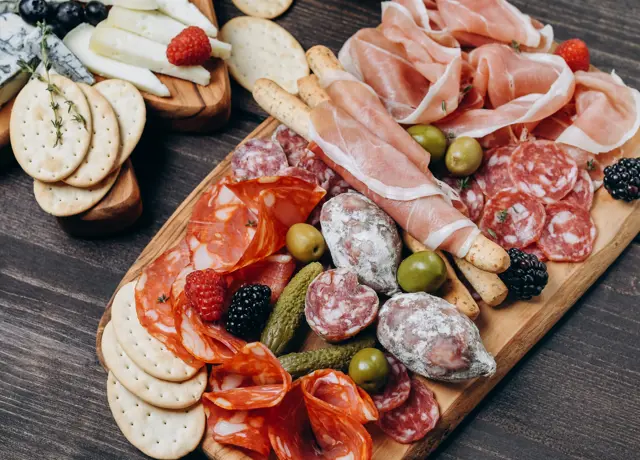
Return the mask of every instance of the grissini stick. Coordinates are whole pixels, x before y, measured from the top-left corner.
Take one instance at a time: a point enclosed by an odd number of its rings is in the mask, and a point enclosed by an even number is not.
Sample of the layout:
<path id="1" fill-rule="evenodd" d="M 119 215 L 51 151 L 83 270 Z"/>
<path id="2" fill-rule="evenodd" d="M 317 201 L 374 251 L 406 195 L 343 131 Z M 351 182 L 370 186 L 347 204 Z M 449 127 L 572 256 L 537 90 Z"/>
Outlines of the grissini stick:
<path id="1" fill-rule="evenodd" d="M 310 107 L 313 109 L 321 103 L 330 99 L 326 91 L 320 86 L 318 78 L 316 75 L 309 75 L 298 80 L 299 97 Z"/>
<path id="2" fill-rule="evenodd" d="M 508 288 L 496 274 L 481 270 L 465 260 L 454 257 L 454 262 L 467 281 L 476 291 L 488 306 L 495 307 L 501 304 L 506 298 L 508 294 Z"/>
<path id="3" fill-rule="evenodd" d="M 306 139 L 310 140 L 309 130 L 311 109 L 305 103 L 295 96 L 289 93 L 274 82 L 267 79 L 260 79 L 255 83 L 253 94 L 256 101 L 265 111 L 278 120 Z M 509 256 L 501 247 L 480 234 L 475 239 L 464 259 L 482 270 L 498 273 L 507 269 L 509 265 Z"/>
<path id="4" fill-rule="evenodd" d="M 441 251 L 436 251 L 444 261 L 447 271 L 447 279 L 443 285 L 440 292 L 441 296 L 450 303 L 456 306 L 459 311 L 474 320 L 480 315 L 480 309 L 465 285 L 461 282 L 446 256 Z M 424 245 L 410 235 L 405 231 L 403 231 L 403 239 L 408 248 L 414 253 L 429 250 Z"/>
<path id="5" fill-rule="evenodd" d="M 464 259 L 473 265 L 484 271 L 495 273 L 499 273 L 505 271 L 511 262 L 506 251 L 501 247 L 481 234 L 475 239 L 468 253 Z M 325 47 L 319 45 L 313 47 L 307 51 L 306 55 L 308 63 L 311 69 L 318 77 L 321 81 L 325 77 L 330 77 L 331 72 L 338 70 L 343 70 L 340 63 L 332 51 Z"/>

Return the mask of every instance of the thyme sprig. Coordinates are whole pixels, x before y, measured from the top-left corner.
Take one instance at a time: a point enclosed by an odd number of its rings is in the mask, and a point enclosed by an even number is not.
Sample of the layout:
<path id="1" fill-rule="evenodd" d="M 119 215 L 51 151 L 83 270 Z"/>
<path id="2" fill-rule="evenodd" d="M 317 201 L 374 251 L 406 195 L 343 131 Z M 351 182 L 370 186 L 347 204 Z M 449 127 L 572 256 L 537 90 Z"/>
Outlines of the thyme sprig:
<path id="1" fill-rule="evenodd" d="M 51 32 L 45 21 L 37 23 L 37 25 L 41 32 L 40 46 L 42 63 L 44 68 L 44 76 L 37 71 L 37 68 L 21 59 L 17 62 L 22 71 L 39 80 L 47 85 L 46 89 L 50 96 L 50 106 L 54 115 L 51 123 L 55 130 L 56 139 L 53 148 L 63 144 L 63 136 L 62 132 L 63 124 L 63 120 L 60 114 L 60 104 L 56 102 L 55 96 L 62 98 L 67 106 L 67 113 L 73 113 L 72 118 L 73 121 L 82 125 L 86 130 L 86 120 L 83 115 L 79 112 L 74 102 L 66 98 L 60 88 L 51 81 L 50 72 L 52 65 L 49 59 L 47 39 Z"/>

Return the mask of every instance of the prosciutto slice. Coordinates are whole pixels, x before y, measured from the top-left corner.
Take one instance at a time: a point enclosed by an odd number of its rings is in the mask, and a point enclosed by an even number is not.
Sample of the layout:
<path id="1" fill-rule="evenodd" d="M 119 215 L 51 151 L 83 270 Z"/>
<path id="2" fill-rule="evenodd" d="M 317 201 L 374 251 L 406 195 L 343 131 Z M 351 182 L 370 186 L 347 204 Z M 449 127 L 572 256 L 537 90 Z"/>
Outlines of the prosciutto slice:
<path id="1" fill-rule="evenodd" d="M 544 26 L 521 12 L 514 6 L 505 0 L 436 0 L 437 7 L 439 16 L 444 24 L 444 28 L 450 33 L 464 46 L 471 46 L 475 47 L 497 42 L 509 44 L 516 42 L 528 50 L 544 52 L 548 52 L 553 42 L 553 30 L 551 26 Z"/>
<path id="2" fill-rule="evenodd" d="M 634 136 L 640 127 L 640 92 L 625 85 L 620 77 L 613 73 L 577 71 L 575 75 L 576 82 L 575 101 L 576 116 L 571 124 L 557 137 L 557 142 L 577 147 L 593 154 L 597 154 L 611 151 L 621 146 Z"/>
<path id="3" fill-rule="evenodd" d="M 479 232 L 476 225 L 452 206 L 448 193 L 452 189 L 444 187 L 429 173 L 428 166 L 429 159 L 421 147 L 411 139 L 410 135 L 386 113 L 385 108 L 370 87 L 356 80 L 345 72 L 336 71 L 330 73 L 330 77 L 321 80 L 331 98 L 311 111 L 310 139 L 318 146 L 312 146 L 312 150 L 343 177 L 352 187 L 372 200 L 413 236 L 431 249 L 443 249 L 460 257 L 465 256 Z"/>
<path id="4" fill-rule="evenodd" d="M 534 124 L 550 116 L 560 110 L 572 99 L 575 88 L 575 79 L 572 71 L 561 57 L 543 53 L 518 53 L 510 46 L 493 44 L 479 47 L 469 54 L 469 63 L 474 67 L 473 88 L 485 98 L 484 108 L 461 111 L 460 115 L 439 124 L 440 128 L 457 137 L 464 136 L 482 138 L 503 128 L 517 124 Z"/>
<path id="5" fill-rule="evenodd" d="M 430 123 L 444 118 L 458 107 L 460 96 L 460 87 L 463 61 L 461 50 L 440 44 L 418 25 L 411 11 L 400 3 L 383 2 L 382 25 L 376 29 L 362 29 L 346 42 L 339 55 L 342 66 L 353 75 L 370 86 L 380 98 L 391 115 L 397 122 L 405 124 Z"/>

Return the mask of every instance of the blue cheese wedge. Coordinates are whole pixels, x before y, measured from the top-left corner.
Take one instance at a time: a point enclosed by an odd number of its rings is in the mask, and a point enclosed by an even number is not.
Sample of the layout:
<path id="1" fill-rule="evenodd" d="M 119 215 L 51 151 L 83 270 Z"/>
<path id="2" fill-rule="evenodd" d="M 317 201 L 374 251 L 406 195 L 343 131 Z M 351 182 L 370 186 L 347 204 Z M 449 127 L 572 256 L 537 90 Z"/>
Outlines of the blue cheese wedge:
<path id="1" fill-rule="evenodd" d="M 158 9 L 158 4 L 156 0 L 101 0 L 102 3 L 107 6 L 121 6 L 133 9 L 140 10 L 154 10 Z M 84 3 L 91 1 L 89 0 L 78 0 Z"/>
<path id="2" fill-rule="evenodd" d="M 25 55 L 20 55 L 11 54 L 0 49 L 0 108 L 14 97 L 26 83 L 29 77 L 28 73 L 22 72 L 19 62 Z"/>
<path id="3" fill-rule="evenodd" d="M 17 15 L 10 13 L 0 15 L 0 107 L 14 97 L 26 83 L 28 79 L 28 75 L 21 70 L 20 62 L 23 61 L 30 65 L 35 66 L 37 62 L 37 57 L 26 45 L 26 37 L 35 29 L 26 23 Z"/>
<path id="4" fill-rule="evenodd" d="M 18 7 L 19 1 L 17 0 L 0 0 L 0 14 L 7 13 L 14 13 L 18 12 Z"/>
<path id="5" fill-rule="evenodd" d="M 120 62 L 116 60 L 102 56 L 90 50 L 89 45 L 92 34 L 95 28 L 88 24 L 81 24 L 67 34 L 63 40 L 65 44 L 81 61 L 86 67 L 94 73 L 103 77 L 123 80 L 128 81 L 141 90 L 160 97 L 170 97 L 169 90 L 150 70 L 136 66 Z"/>
<path id="6" fill-rule="evenodd" d="M 184 24 L 158 11 L 145 11 L 135 10 L 114 6 L 110 11 L 106 23 L 108 26 L 118 28 L 144 37 L 156 42 L 166 45 L 170 43 L 172 39 L 188 27 Z M 227 59 L 231 56 L 231 45 L 213 38 L 208 38 L 212 48 L 211 55 L 218 58 Z"/>
<path id="7" fill-rule="evenodd" d="M 110 27 L 102 23 L 93 30 L 89 46 L 92 51 L 103 56 L 128 64 L 141 66 L 155 72 L 190 81 L 197 84 L 205 86 L 210 83 L 210 72 L 202 66 L 177 66 L 170 63 L 166 56 L 167 46 L 123 30 Z"/>
<path id="8" fill-rule="evenodd" d="M 169 16 L 188 26 L 197 26 L 204 30 L 207 35 L 213 38 L 217 36 L 218 30 L 208 18 L 194 5 L 187 0 L 157 0 L 159 10 Z"/>
<path id="9" fill-rule="evenodd" d="M 28 46 L 27 38 L 35 29 L 34 27 L 26 23 L 19 15 L 11 13 L 0 14 L 0 48 L 7 52 L 14 53 L 25 51 Z"/>

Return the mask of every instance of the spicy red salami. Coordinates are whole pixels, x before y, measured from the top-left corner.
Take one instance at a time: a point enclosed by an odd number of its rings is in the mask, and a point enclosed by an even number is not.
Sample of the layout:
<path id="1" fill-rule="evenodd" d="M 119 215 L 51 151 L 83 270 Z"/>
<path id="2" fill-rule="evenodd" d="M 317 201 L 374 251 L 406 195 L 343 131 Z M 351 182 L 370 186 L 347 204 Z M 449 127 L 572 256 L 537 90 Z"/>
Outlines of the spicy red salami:
<path id="1" fill-rule="evenodd" d="M 538 241 L 538 245 L 551 261 L 564 262 L 580 262 L 584 260 L 591 254 L 597 233 L 595 225 L 589 213 L 582 208 L 569 203 L 561 202 L 547 207 L 547 217 L 542 235 Z"/>
<path id="2" fill-rule="evenodd" d="M 384 353 L 390 368 L 390 373 L 386 384 L 381 393 L 372 395 L 372 399 L 380 414 L 394 409 L 400 406 L 409 398 L 411 387 L 411 381 L 406 368 L 399 360 L 389 353 Z"/>

